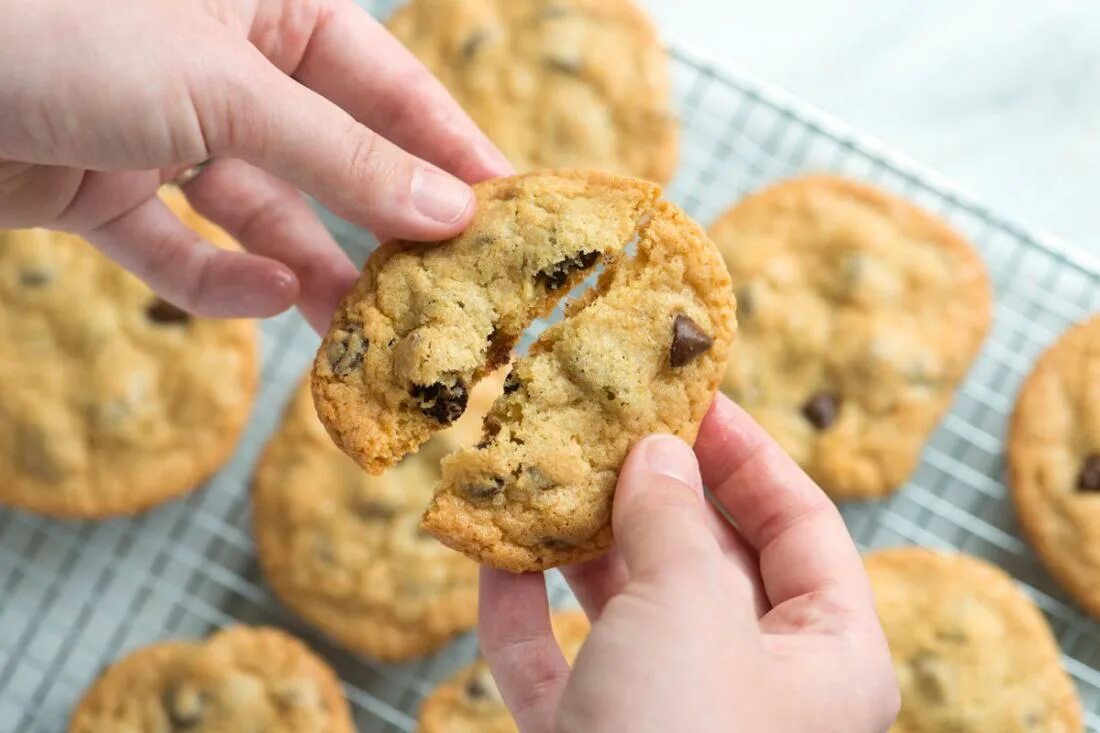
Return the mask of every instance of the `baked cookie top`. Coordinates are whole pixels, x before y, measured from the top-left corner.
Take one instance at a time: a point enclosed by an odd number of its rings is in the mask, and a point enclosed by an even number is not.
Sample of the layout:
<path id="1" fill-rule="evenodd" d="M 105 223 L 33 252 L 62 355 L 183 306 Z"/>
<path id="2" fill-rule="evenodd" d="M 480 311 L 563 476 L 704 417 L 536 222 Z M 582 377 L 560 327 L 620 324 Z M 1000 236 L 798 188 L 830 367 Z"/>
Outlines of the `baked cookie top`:
<path id="1" fill-rule="evenodd" d="M 419 718 L 418 733 L 518 733 L 518 729 L 500 695 L 487 664 L 484 660 L 478 660 L 439 685 L 424 701 Z M 576 611 L 557 611 L 551 618 L 555 636 L 567 660 L 572 665 L 589 632 L 590 626 L 584 614 Z"/>
<path id="2" fill-rule="evenodd" d="M 349 711 L 334 672 L 302 643 L 275 628 L 237 626 L 217 633 L 204 642 L 163 642 L 137 650 L 108 668 L 88 691 L 73 712 L 69 733 L 142 733 L 186 731 L 196 733 L 354 733 Z"/>
<path id="3" fill-rule="evenodd" d="M 336 443 L 370 472 L 379 473 L 463 414 L 472 384 L 508 360 L 511 349 L 533 319 L 546 313 L 602 259 L 607 262 L 621 251 L 660 192 L 654 184 L 599 173 L 547 172 L 495 180 L 475 185 L 479 208 L 472 223 L 462 234 L 441 244 L 389 242 L 371 254 L 360 279 L 339 307 L 314 363 L 312 386 L 318 414 Z"/>
<path id="4" fill-rule="evenodd" d="M 1059 648 L 1043 615 L 1003 571 L 978 558 L 911 547 L 872 552 L 865 558 L 874 591 L 877 610 L 888 639 L 902 696 L 902 709 L 890 733 L 987 733 L 1081 733 L 1081 708 L 1073 683 L 1060 666 Z"/>
<path id="5" fill-rule="evenodd" d="M 0 380 L 19 389 L 0 389 L 0 503 L 50 515 L 89 518 L 137 512 L 195 487 L 228 459 L 249 413 L 257 383 L 256 328 L 252 321 L 194 318 L 156 297 L 148 287 L 75 236 L 43 230 L 0 231 Z M 165 189 L 162 195 L 182 221 L 210 241 L 228 249 L 237 246 L 224 232 L 197 216 L 176 189 Z"/>
<path id="6" fill-rule="evenodd" d="M 482 443 L 444 458 L 442 484 L 424 518 L 424 526 L 444 542 L 487 564 L 517 572 L 543 569 L 596 557 L 611 545 L 611 504 L 619 469 L 634 441 L 654 432 L 673 433 L 691 444 L 719 383 L 736 326 L 729 278 L 716 249 L 700 228 L 671 203 L 655 203 L 638 231 L 636 255 L 615 260 L 601 275 L 599 282 L 566 309 L 566 318 L 542 333 L 527 355 L 517 360 L 487 418 Z"/>
<path id="7" fill-rule="evenodd" d="M 1095 316 L 1069 330 L 1041 357 L 1020 392 L 1011 425 L 1007 455 L 1014 500 L 1021 526 L 1051 572 L 1089 613 L 1100 619 L 1100 316 Z"/>
<path id="8" fill-rule="evenodd" d="M 420 517 L 439 479 L 439 460 L 444 454 L 477 441 L 482 417 L 501 388 L 502 377 L 489 377 L 472 390 L 469 409 L 453 427 L 433 435 L 421 449 L 377 477 L 366 473 L 334 445 L 317 418 L 308 382 L 304 382 L 287 408 L 281 425 L 263 453 L 253 483 L 253 524 L 261 568 L 276 594 L 290 607 L 347 648 L 386 660 L 406 660 L 434 651 L 456 633 L 474 626 L 477 615 L 477 566 L 467 558 L 448 549 L 419 528 Z"/>
<path id="9" fill-rule="evenodd" d="M 990 323 L 991 290 L 984 265 L 970 245 L 942 221 L 908 203 L 861 184 L 826 176 L 812 176 L 783 182 L 746 198 L 712 225 L 711 234 L 723 254 L 738 296 L 740 334 L 723 386 L 725 392 L 748 410 L 831 496 L 838 499 L 865 499 L 888 494 L 910 477 L 924 445 L 979 350 Z"/>
<path id="10" fill-rule="evenodd" d="M 542 168 L 592 168 L 666 183 L 671 176 L 677 157 L 677 124 L 669 111 L 669 75 L 667 58 L 651 22 L 630 0 L 415 0 L 397 11 L 388 24 L 391 31 L 422 60 L 520 171 Z"/>

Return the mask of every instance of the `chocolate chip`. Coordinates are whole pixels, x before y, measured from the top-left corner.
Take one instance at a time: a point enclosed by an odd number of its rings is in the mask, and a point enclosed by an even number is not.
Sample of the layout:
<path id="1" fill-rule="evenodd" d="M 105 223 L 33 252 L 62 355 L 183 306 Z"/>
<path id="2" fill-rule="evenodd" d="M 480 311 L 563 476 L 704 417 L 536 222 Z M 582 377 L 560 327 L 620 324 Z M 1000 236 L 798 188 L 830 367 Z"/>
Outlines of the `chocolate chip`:
<path id="1" fill-rule="evenodd" d="M 556 551 L 567 551 L 574 548 L 574 544 L 570 542 L 557 538 L 543 538 L 541 543 L 545 548 Z"/>
<path id="2" fill-rule="evenodd" d="M 583 63 L 580 59 L 575 58 L 547 57 L 544 61 L 546 68 L 554 72 L 569 75 L 577 75 L 581 70 Z"/>
<path id="3" fill-rule="evenodd" d="M 737 304 L 737 313 L 738 317 L 748 318 L 753 315 L 756 303 L 753 289 L 749 286 L 744 286 L 737 289 L 735 293 Z"/>
<path id="4" fill-rule="evenodd" d="M 482 436 L 475 448 L 484 449 L 490 445 L 499 433 L 502 426 L 500 422 L 492 416 L 488 416 L 484 419 L 483 426 Z"/>
<path id="5" fill-rule="evenodd" d="M 1090 492 L 1100 492 L 1100 453 L 1089 455 L 1084 461 L 1077 485 L 1079 490 Z"/>
<path id="6" fill-rule="evenodd" d="M 488 348 L 485 361 L 487 369 L 492 370 L 505 364 L 509 361 L 512 346 L 515 340 L 503 332 L 498 329 L 494 328 L 488 339 Z"/>
<path id="7" fill-rule="evenodd" d="M 484 501 L 493 497 L 499 494 L 503 491 L 504 481 L 497 476 L 487 481 L 479 483 L 467 485 L 465 488 L 465 492 L 468 498 L 475 501 Z"/>
<path id="8" fill-rule="evenodd" d="M 550 291 L 556 291 L 563 287 L 567 282 L 570 274 L 578 270 L 586 269 L 592 266 L 600 256 L 600 252 L 592 251 L 582 251 L 576 255 L 564 259 L 538 272 L 535 277 L 536 281 L 541 283 Z"/>
<path id="9" fill-rule="evenodd" d="M 673 336 L 670 351 L 670 366 L 675 367 L 684 366 L 710 349 L 714 340 L 708 335 L 689 317 L 683 314 L 678 314 L 675 318 L 673 326 Z"/>
<path id="10" fill-rule="evenodd" d="M 369 501 L 356 501 L 352 507 L 355 514 L 361 518 L 370 521 L 385 521 L 393 518 L 397 511 L 393 507 L 380 502 L 367 500 Z"/>
<path id="11" fill-rule="evenodd" d="M 824 431 L 834 423 L 838 415 L 840 404 L 839 398 L 833 393 L 822 390 L 812 395 L 804 404 L 802 408 L 802 413 L 811 424 L 820 431 Z"/>
<path id="12" fill-rule="evenodd" d="M 29 268 L 20 271 L 19 278 L 20 285 L 27 288 L 37 288 L 42 287 L 50 283 L 54 278 L 54 273 L 49 270 L 41 268 Z"/>
<path id="13" fill-rule="evenodd" d="M 155 323 L 164 324 L 172 324 L 187 323 L 191 317 L 188 313 L 160 298 L 156 298 L 153 302 L 148 305 L 146 309 L 146 314 L 147 318 Z"/>
<path id="14" fill-rule="evenodd" d="M 166 693 L 163 701 L 169 720 L 173 727 L 173 731 L 182 731 L 193 730 L 202 723 L 206 704 L 206 697 L 204 693 L 190 685 L 182 684 L 171 688 Z"/>
<path id="15" fill-rule="evenodd" d="M 469 35 L 463 43 L 460 49 L 460 55 L 463 60 L 468 60 L 473 58 L 481 47 L 492 37 L 489 29 L 483 27 L 475 30 Z"/>
<path id="16" fill-rule="evenodd" d="M 413 385 L 410 391 L 411 396 L 419 402 L 419 408 L 424 414 L 434 418 L 442 424 L 447 425 L 460 418 L 466 409 L 468 398 L 468 391 L 463 381 L 457 381 L 452 385 L 448 385 L 438 382 L 426 386 L 420 385 Z"/>
<path id="17" fill-rule="evenodd" d="M 506 377 L 503 387 L 504 394 L 512 394 L 519 390 L 522 385 L 519 379 L 515 375 L 511 370 Z"/>
<path id="18" fill-rule="evenodd" d="M 334 374 L 340 377 L 345 377 L 349 375 L 361 365 L 369 345 L 369 340 L 363 335 L 361 324 L 350 324 L 347 329 L 339 329 L 333 332 L 332 337 L 326 348 L 326 358 Z"/>

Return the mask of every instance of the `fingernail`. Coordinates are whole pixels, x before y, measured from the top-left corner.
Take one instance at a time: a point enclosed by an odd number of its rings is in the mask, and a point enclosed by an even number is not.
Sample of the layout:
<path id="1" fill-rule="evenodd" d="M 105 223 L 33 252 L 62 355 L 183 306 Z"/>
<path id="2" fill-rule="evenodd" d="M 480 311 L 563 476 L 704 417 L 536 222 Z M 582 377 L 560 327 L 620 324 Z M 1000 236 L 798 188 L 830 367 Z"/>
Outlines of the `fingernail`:
<path id="1" fill-rule="evenodd" d="M 652 473 L 673 478 L 693 488 L 700 486 L 701 482 L 697 461 L 693 450 L 683 441 L 673 436 L 659 434 L 646 438 L 643 448 L 646 465 Z"/>
<path id="2" fill-rule="evenodd" d="M 449 224 L 459 220 L 472 204 L 473 194 L 470 187 L 456 178 L 434 168 L 420 167 L 413 174 L 411 184 L 411 198 L 414 206 L 422 214 L 438 222 Z"/>

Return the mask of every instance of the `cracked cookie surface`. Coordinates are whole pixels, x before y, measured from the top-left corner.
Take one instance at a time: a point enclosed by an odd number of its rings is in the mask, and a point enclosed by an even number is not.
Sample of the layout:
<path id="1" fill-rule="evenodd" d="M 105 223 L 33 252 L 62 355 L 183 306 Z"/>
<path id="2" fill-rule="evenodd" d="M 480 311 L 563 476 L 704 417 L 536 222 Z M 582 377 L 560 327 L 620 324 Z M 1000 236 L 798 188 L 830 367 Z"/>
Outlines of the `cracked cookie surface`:
<path id="1" fill-rule="evenodd" d="M 871 552 L 865 559 L 875 595 L 876 607 L 889 643 L 902 697 L 902 709 L 890 733 L 987 733 L 1081 733 L 1081 707 L 1072 681 L 1061 667 L 1059 648 L 1043 615 L 1004 572 L 985 561 L 962 554 L 950 554 L 912 547 Z"/>
<path id="2" fill-rule="evenodd" d="M 457 451 L 444 459 L 442 484 L 424 518 L 424 526 L 447 544 L 484 563 L 516 572 L 539 570 L 596 557 L 609 547 L 611 504 L 619 470 L 633 442 L 653 432 L 673 433 L 691 444 L 721 378 L 736 326 L 728 276 L 715 247 L 702 230 L 675 206 L 662 200 L 653 206 L 638 232 L 636 253 L 609 264 L 596 284 L 567 307 L 565 319 L 544 330 L 527 354 L 516 361 L 486 420 L 483 439 L 477 446 Z"/>
<path id="3" fill-rule="evenodd" d="M 307 381 L 301 385 L 286 410 L 281 425 L 263 453 L 253 483 L 253 523 L 261 569 L 281 600 L 336 641 L 353 650 L 384 660 L 407 660 L 435 651 L 454 635 L 475 625 L 477 616 L 477 566 L 466 557 L 447 548 L 419 529 L 420 517 L 439 478 L 439 459 L 448 452 L 477 441 L 483 416 L 501 388 L 502 375 L 489 376 L 472 390 L 469 409 L 455 425 L 432 436 L 420 449 L 379 476 L 369 475 L 334 445 L 317 418 Z"/>
<path id="4" fill-rule="evenodd" d="M 500 695 L 486 662 L 479 659 L 439 685 L 425 700 L 421 708 L 417 733 L 518 733 L 518 729 Z M 590 630 L 586 615 L 577 611 L 556 611 L 551 619 L 555 636 L 567 661 L 573 663 Z"/>
<path id="5" fill-rule="evenodd" d="M 236 626 L 216 633 L 204 642 L 171 641 L 158 643 L 133 652 L 104 671 L 73 711 L 68 733 L 256 733 L 354 733 L 349 710 L 336 675 L 300 641 L 273 628 Z"/>
<path id="6" fill-rule="evenodd" d="M 1020 392 L 1011 424 L 1007 456 L 1013 497 L 1022 528 L 1051 572 L 1089 614 L 1100 619 L 1100 315 L 1070 329 L 1041 357 Z"/>
<path id="7" fill-rule="evenodd" d="M 534 318 L 545 314 L 602 259 L 607 260 L 619 254 L 660 192 L 654 184 L 599 173 L 546 172 L 495 180 L 475 185 L 479 208 L 471 225 L 455 238 L 439 244 L 385 243 L 369 257 L 359 281 L 341 304 L 319 350 L 312 374 L 312 388 L 319 417 L 337 444 L 369 471 L 380 473 L 464 412 L 471 385 L 508 360 L 511 349 Z"/>
<path id="8" fill-rule="evenodd" d="M 398 10 L 388 24 L 390 30 L 424 62 L 520 172 L 540 168 L 592 168 L 666 183 L 671 176 L 677 155 L 677 124 L 669 108 L 668 60 L 651 23 L 631 0 L 415 0 Z"/>
<path id="9" fill-rule="evenodd" d="M 249 413 L 257 384 L 257 330 L 254 322 L 193 317 L 155 296 L 149 288 L 76 236 L 42 230 L 0 231 L 0 378 L 19 389 L 0 389 L 0 503 L 50 515 L 91 518 L 136 512 L 195 488 L 229 458 Z M 163 189 L 162 196 L 181 220 L 207 240 L 224 248 L 237 248 L 229 236 L 198 216 L 176 189 Z"/>
<path id="10" fill-rule="evenodd" d="M 989 326 L 992 294 L 983 262 L 969 244 L 943 222 L 913 205 L 863 185 L 833 177 L 815 176 L 783 182 L 747 198 L 715 222 L 710 232 L 725 258 L 739 303 L 739 334 L 722 390 L 751 413 L 828 493 L 836 499 L 865 499 L 888 495 L 913 472 L 925 442 L 954 397 L 954 391 L 975 358 Z"/>

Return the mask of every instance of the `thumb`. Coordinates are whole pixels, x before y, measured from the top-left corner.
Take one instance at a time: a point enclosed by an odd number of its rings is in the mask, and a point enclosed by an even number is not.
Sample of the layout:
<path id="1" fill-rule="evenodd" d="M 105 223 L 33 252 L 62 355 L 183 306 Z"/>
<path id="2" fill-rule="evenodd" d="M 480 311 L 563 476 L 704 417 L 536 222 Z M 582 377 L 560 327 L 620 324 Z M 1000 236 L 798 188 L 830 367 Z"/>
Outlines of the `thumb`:
<path id="1" fill-rule="evenodd" d="M 643 439 L 634 446 L 620 473 L 614 501 L 612 522 L 615 538 L 632 580 L 652 581 L 664 586 L 697 580 L 700 575 L 709 574 L 722 558 L 722 553 L 709 525 L 699 468 L 693 451 L 685 442 L 671 435 L 657 434 Z"/>
<path id="2" fill-rule="evenodd" d="M 338 106 L 282 73 L 251 47 L 247 51 L 254 58 L 240 64 L 240 77 L 221 87 L 230 99 L 221 99 L 219 94 L 202 101 L 211 121 L 203 125 L 212 156 L 240 158 L 291 183 L 316 198 L 339 215 L 373 231 L 382 240 L 394 237 L 423 241 L 444 239 L 461 231 L 473 216 L 476 201 L 470 186 L 435 166 L 410 154 L 363 125 Z"/>

